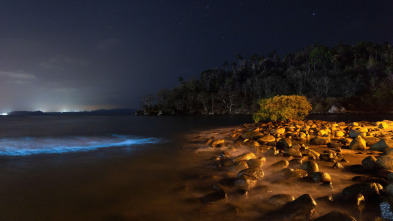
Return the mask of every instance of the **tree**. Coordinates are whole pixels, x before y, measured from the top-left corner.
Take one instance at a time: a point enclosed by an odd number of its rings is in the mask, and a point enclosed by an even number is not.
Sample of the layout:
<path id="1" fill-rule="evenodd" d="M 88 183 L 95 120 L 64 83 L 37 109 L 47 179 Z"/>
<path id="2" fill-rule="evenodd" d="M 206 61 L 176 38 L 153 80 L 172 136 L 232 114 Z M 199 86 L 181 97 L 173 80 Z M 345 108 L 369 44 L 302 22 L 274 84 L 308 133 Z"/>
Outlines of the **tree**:
<path id="1" fill-rule="evenodd" d="M 259 100 L 277 95 L 297 94 L 306 96 L 314 102 L 325 106 L 326 101 L 329 97 L 340 100 L 340 104 L 348 109 L 363 110 L 379 110 L 378 105 L 386 107 L 386 111 L 392 110 L 384 104 L 392 104 L 391 97 L 393 86 L 393 48 L 388 42 L 381 45 L 369 42 L 360 42 L 354 45 L 339 44 L 330 48 L 322 45 L 308 46 L 286 55 L 281 59 L 275 51 L 263 56 L 254 55 L 247 59 L 238 54 L 234 63 L 223 62 L 220 68 L 207 69 L 201 73 L 199 79 L 193 80 L 186 80 L 179 78 L 178 86 L 157 94 L 157 103 L 151 95 L 149 99 L 142 100 L 144 109 L 153 114 L 159 111 L 170 114 L 175 113 L 187 114 L 200 113 L 250 113 L 257 110 Z"/>
<path id="2" fill-rule="evenodd" d="M 308 102 L 306 97 L 302 96 L 293 95 L 289 96 L 281 95 L 283 96 L 276 96 L 272 98 L 262 99 L 259 101 L 260 109 L 259 111 L 253 114 L 253 118 L 256 123 L 260 121 L 280 121 L 297 120 L 301 120 L 305 118 L 312 109 L 311 104 Z"/>

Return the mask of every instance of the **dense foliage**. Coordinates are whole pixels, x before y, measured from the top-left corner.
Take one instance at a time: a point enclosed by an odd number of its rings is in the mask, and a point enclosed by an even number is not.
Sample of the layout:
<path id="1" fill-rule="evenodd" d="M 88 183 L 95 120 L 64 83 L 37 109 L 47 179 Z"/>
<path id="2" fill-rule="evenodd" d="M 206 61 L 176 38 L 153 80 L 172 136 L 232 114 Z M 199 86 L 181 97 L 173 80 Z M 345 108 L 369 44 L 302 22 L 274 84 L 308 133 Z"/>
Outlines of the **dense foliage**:
<path id="1" fill-rule="evenodd" d="M 264 98 L 268 98 L 277 95 L 287 95 L 294 94 L 308 97 L 314 108 L 313 112 L 324 112 L 332 105 L 341 105 L 350 110 L 381 111 L 391 111 L 393 107 L 393 46 L 387 43 L 379 44 L 368 42 L 360 42 L 352 46 L 342 43 L 330 48 L 323 45 L 316 45 L 304 48 L 293 53 L 289 53 L 282 58 L 274 51 L 265 56 L 254 55 L 247 59 L 238 55 L 235 62 L 230 63 L 224 62 L 223 67 L 210 69 L 202 72 L 199 78 L 186 81 L 179 77 L 180 85 L 170 90 L 161 90 L 157 94 L 144 97 L 143 102 L 145 114 L 225 114 L 252 113 L 258 110 L 258 101 Z"/>
<path id="2" fill-rule="evenodd" d="M 259 102 L 260 107 L 259 111 L 253 114 L 253 118 L 255 122 L 264 121 L 279 121 L 298 120 L 302 120 L 308 115 L 312 108 L 310 103 L 308 102 L 306 97 L 302 96 L 295 95 L 287 96 L 283 95 L 281 96 L 275 96 L 272 98 L 265 99 L 261 99 Z"/>

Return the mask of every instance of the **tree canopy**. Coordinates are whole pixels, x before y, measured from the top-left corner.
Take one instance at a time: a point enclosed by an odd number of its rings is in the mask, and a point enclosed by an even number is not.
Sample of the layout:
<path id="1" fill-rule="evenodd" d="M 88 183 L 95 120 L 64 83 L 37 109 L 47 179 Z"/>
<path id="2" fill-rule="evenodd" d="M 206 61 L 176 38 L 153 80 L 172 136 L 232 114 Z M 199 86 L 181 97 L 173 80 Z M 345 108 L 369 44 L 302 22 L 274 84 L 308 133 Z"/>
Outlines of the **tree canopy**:
<path id="1" fill-rule="evenodd" d="M 150 114 L 250 114 L 258 110 L 258 101 L 265 98 L 269 98 L 278 95 L 299 95 L 306 96 L 313 105 L 313 111 L 326 111 L 332 105 L 342 105 L 349 110 L 384 111 L 389 111 L 393 109 L 393 48 L 389 43 L 379 44 L 371 42 L 360 42 L 354 45 L 340 43 L 330 48 L 320 44 L 306 47 L 294 52 L 286 54 L 282 59 L 275 51 L 269 53 L 265 56 L 253 55 L 248 59 L 241 55 L 234 56 L 234 62 L 223 62 L 223 66 L 210 69 L 203 71 L 197 79 L 183 80 L 173 89 L 160 91 L 156 94 L 143 99 L 145 113 Z"/>

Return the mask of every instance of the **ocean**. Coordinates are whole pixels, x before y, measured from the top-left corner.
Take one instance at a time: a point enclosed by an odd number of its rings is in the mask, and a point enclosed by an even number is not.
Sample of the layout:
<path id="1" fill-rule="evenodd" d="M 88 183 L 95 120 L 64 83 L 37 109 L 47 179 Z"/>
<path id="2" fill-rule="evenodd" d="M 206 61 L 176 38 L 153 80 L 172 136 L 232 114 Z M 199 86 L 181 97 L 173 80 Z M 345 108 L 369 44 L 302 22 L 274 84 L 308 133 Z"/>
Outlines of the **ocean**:
<path id="1" fill-rule="evenodd" d="M 0 220 L 142 220 L 157 220 L 182 219 L 189 210 L 175 193 L 176 189 L 183 185 L 183 171 L 189 166 L 180 155 L 184 140 L 183 135 L 197 131 L 219 127 L 238 125 L 252 121 L 251 116 L 200 116 L 188 117 L 184 116 L 158 117 L 124 116 L 35 116 L 28 117 L 17 116 L 0 117 Z"/>

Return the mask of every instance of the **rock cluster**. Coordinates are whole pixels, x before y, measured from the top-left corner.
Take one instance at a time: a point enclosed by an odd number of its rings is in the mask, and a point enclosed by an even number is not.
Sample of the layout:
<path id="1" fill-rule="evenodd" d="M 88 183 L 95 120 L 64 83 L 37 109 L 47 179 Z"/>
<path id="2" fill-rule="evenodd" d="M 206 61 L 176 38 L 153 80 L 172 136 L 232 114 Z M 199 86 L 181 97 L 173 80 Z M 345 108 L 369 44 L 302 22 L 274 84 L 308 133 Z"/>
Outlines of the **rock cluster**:
<path id="1" fill-rule="evenodd" d="M 226 136 L 216 139 L 212 137 L 205 142 L 206 145 L 217 150 L 218 156 L 214 157 L 217 170 L 225 172 L 227 180 L 232 180 L 214 191 L 206 195 L 201 199 L 205 202 L 213 202 L 228 199 L 228 195 L 239 193 L 249 196 L 249 191 L 262 186 L 266 180 L 276 183 L 291 185 L 304 182 L 317 188 L 327 187 L 336 191 L 335 200 L 330 196 L 321 197 L 316 200 L 304 188 L 304 194 L 296 198 L 291 195 L 280 193 L 272 196 L 265 202 L 271 206 L 272 210 L 269 214 L 284 220 L 309 220 L 313 218 L 317 220 L 356 220 L 352 215 L 338 211 L 333 211 L 323 214 L 315 214 L 318 199 L 325 203 L 334 201 L 338 205 L 347 205 L 359 211 L 370 205 L 393 205 L 387 198 L 393 198 L 393 124 L 390 120 L 373 123 L 364 122 L 340 123 L 308 120 L 309 121 L 293 121 L 285 123 L 270 123 L 247 124 L 241 128 L 228 132 Z M 351 180 L 352 184 L 340 190 L 332 189 L 335 179 L 326 170 L 326 165 L 338 171 L 355 171 L 365 173 L 364 176 L 356 176 Z M 360 154 L 371 154 L 362 160 L 360 165 L 349 165 L 345 157 L 345 153 Z M 393 219 L 385 214 L 393 214 L 380 212 L 379 216 L 385 219 Z"/>

